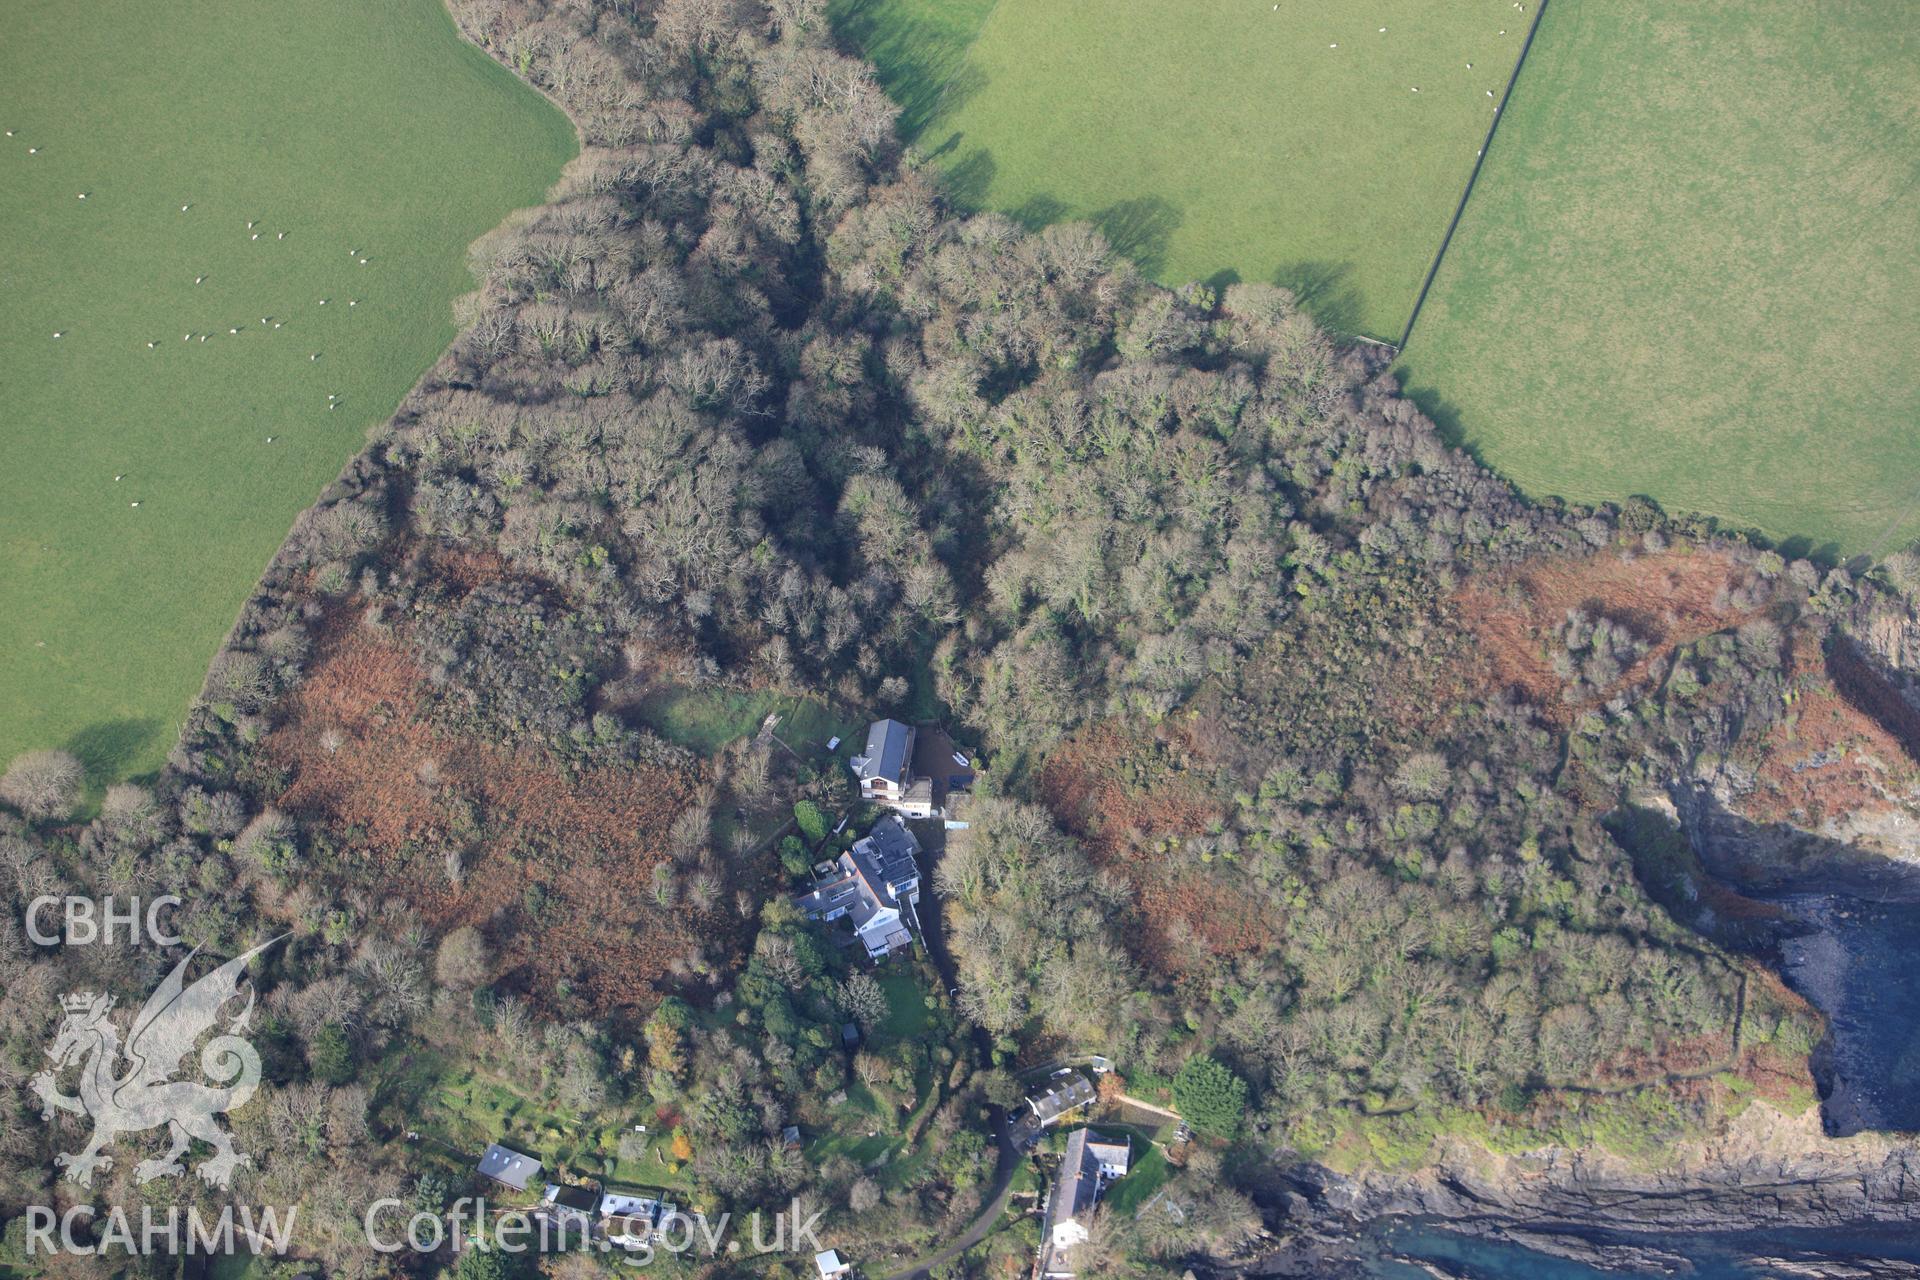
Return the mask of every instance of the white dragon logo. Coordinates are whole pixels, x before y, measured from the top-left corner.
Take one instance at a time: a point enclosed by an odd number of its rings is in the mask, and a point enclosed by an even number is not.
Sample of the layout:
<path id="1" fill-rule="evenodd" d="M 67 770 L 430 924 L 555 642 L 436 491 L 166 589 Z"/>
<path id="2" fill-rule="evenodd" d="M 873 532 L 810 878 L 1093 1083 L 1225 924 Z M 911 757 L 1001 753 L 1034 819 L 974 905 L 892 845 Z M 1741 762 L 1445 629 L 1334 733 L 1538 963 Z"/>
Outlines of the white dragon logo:
<path id="1" fill-rule="evenodd" d="M 82 992 L 62 997 L 67 1016 L 47 1054 L 56 1066 L 33 1077 L 32 1088 L 44 1104 L 43 1119 L 51 1120 L 55 1109 L 94 1119 L 93 1137 L 81 1153 L 55 1155 L 68 1180 L 89 1187 L 95 1171 L 111 1169 L 113 1158 L 101 1153 L 118 1135 L 168 1126 L 173 1144 L 163 1156 L 141 1161 L 134 1172 L 140 1183 L 185 1172 L 181 1158 L 196 1137 L 216 1152 L 194 1171 L 211 1186 L 227 1188 L 236 1169 L 251 1160 L 233 1149 L 230 1135 L 215 1122 L 215 1114 L 244 1105 L 255 1094 L 262 1070 L 258 1053 L 242 1035 L 250 1020 L 255 995 L 249 986 L 246 1006 L 199 1052 L 200 1069 L 215 1085 L 171 1079 L 204 1033 L 215 1029 L 222 1007 L 239 993 L 239 978 L 250 960 L 281 939 L 276 938 L 230 960 L 188 987 L 183 974 L 200 949 L 190 952 L 161 983 L 135 1018 L 123 1055 L 117 1030 L 108 1016 L 115 1002 L 111 995 Z M 59 1093 L 54 1073 L 76 1062 L 83 1063 L 77 1097 Z M 115 1076 L 124 1059 L 126 1072 Z"/>

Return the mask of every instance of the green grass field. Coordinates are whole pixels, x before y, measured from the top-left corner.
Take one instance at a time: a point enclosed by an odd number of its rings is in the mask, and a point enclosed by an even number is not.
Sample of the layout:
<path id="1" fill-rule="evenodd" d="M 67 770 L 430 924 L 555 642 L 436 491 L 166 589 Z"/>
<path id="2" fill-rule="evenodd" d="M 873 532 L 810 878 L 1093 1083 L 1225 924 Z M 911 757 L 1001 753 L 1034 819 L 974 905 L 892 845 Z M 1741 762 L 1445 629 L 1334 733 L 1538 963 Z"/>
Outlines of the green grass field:
<path id="1" fill-rule="evenodd" d="M 26 747 L 66 746 L 83 755 L 97 782 L 157 766 L 217 646 L 287 528 L 445 347 L 453 333 L 449 300 L 470 288 L 464 248 L 515 208 L 538 203 L 576 148 L 572 128 L 559 111 L 460 39 L 436 0 L 345 0 L 289 5 L 256 0 L 15 0 L 0 54 L 0 220 L 0 565 L 0 763 Z"/>
<path id="2" fill-rule="evenodd" d="M 1402 377 L 1437 417 L 1524 489 L 1587 501 L 1648 494 L 1671 510 L 1691 509 L 1844 554 L 1889 552 L 1920 533 L 1920 149 L 1920 28 L 1913 5 L 1850 0 L 1811 6 L 1780 0 L 1621 0 L 1550 5 L 1482 174 L 1404 355 Z"/>
<path id="3" fill-rule="evenodd" d="M 1235 0 L 834 0 L 842 35 L 870 55 L 902 111 L 902 130 L 945 169 L 950 190 L 964 206 L 1000 209 L 1031 225 L 1080 217 L 1098 222 L 1112 242 L 1164 283 L 1228 279 L 1280 281 L 1300 292 L 1323 322 L 1341 331 L 1398 340 L 1468 178 L 1532 17 L 1506 0 L 1370 0 L 1364 5 Z"/>
<path id="4" fill-rule="evenodd" d="M 635 708 L 638 718 L 666 740 L 706 755 L 714 754 L 731 743 L 757 734 L 767 714 L 779 714 L 774 736 L 816 767 L 848 758 L 863 745 L 865 724 L 838 719 L 826 706 L 812 699 L 786 696 L 773 691 L 664 686 L 648 693 Z M 841 746 L 828 753 L 826 743 L 837 736 Z"/>

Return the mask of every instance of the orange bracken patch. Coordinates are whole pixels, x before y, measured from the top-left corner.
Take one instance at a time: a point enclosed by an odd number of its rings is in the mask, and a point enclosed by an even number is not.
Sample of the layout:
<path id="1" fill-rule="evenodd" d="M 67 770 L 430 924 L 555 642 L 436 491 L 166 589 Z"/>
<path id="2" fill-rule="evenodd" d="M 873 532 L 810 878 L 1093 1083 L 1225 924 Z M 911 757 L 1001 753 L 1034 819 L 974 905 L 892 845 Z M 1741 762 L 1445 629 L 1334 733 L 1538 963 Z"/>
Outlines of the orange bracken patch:
<path id="1" fill-rule="evenodd" d="M 364 859 L 379 891 L 403 897 L 434 930 L 474 924 L 489 935 L 506 982 L 548 1000 L 564 985 L 591 1015 L 649 1009 L 672 984 L 672 968 L 715 938 L 729 938 L 737 930 L 729 912 L 712 911 L 707 918 L 662 910 L 650 898 L 653 867 L 668 860 L 668 826 L 690 803 L 697 781 L 678 771 L 627 765 L 570 771 L 534 748 L 515 749 L 442 729 L 431 716 L 435 691 L 404 643 L 360 624 L 352 606 L 337 610 L 322 631 L 308 676 L 281 705 L 282 722 L 266 740 L 265 753 L 291 780 L 274 804 L 350 840 L 342 852 Z M 448 853 L 460 857 L 460 883 L 449 874 Z"/>
<path id="2" fill-rule="evenodd" d="M 1644 677 L 1648 667 L 1675 648 L 1750 619 L 1755 613 L 1728 605 L 1727 594 L 1739 582 L 1740 571 L 1724 553 L 1669 551 L 1628 559 L 1606 552 L 1583 558 L 1550 560 L 1466 583 L 1455 596 L 1455 613 L 1478 638 L 1493 683 L 1518 689 L 1547 716 L 1563 723 Z M 1611 686 L 1589 702 L 1570 704 L 1560 700 L 1566 682 L 1554 671 L 1550 657 L 1551 640 L 1572 608 L 1626 622 L 1649 645 L 1645 656 Z"/>
<path id="3" fill-rule="evenodd" d="M 1067 830 L 1084 840 L 1095 863 L 1126 877 L 1142 910 L 1143 926 L 1129 933 L 1126 945 L 1138 960 L 1161 973 L 1172 973 L 1205 958 L 1256 950 L 1271 937 L 1256 908 L 1208 875 L 1156 855 L 1165 840 L 1204 834 L 1226 816 L 1223 807 L 1201 778 L 1179 766 L 1199 754 L 1198 746 L 1177 727 L 1163 724 L 1156 737 L 1112 719 L 1090 726 L 1054 749 L 1040 774 L 1040 792 L 1048 807 Z"/>
<path id="4" fill-rule="evenodd" d="M 1196 776 L 1177 769 L 1150 737 L 1109 719 L 1096 724 L 1061 744 L 1049 757 L 1040 777 L 1041 792 L 1048 806 L 1069 829 L 1113 853 L 1160 836 L 1198 834 L 1223 816 L 1220 805 Z"/>
<path id="5" fill-rule="evenodd" d="M 1915 763 L 1894 735 L 1849 702 L 1831 680 L 1818 648 L 1808 638 L 1795 639 L 1790 668 L 1794 698 L 1786 716 L 1769 728 L 1756 774 L 1756 789 L 1741 805 L 1746 816 L 1760 822 L 1786 821 L 1816 829 L 1826 816 L 1879 811 L 1893 807 L 1886 793 L 1894 771 L 1905 772 L 1910 786 Z"/>

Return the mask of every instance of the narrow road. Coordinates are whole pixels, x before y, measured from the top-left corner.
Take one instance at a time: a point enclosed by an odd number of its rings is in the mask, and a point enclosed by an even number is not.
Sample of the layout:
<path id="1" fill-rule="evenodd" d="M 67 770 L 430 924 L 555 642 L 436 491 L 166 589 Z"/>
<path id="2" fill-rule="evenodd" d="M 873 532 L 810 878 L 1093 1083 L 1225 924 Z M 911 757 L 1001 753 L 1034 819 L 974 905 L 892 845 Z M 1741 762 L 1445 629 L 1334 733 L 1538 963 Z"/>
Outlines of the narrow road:
<path id="1" fill-rule="evenodd" d="M 994 1123 L 998 1157 L 988 1202 L 962 1234 L 940 1251 L 881 1278 L 881 1280 L 923 1280 L 933 1270 L 957 1258 L 986 1238 L 997 1225 L 1011 1198 L 1011 1184 L 1019 1165 L 1020 1153 L 1012 1142 L 1004 1114 L 995 1109 Z"/>
<path id="2" fill-rule="evenodd" d="M 991 1108 L 993 1134 L 997 1150 L 996 1165 L 986 1204 L 963 1232 L 938 1253 L 920 1259 L 885 1276 L 880 1280 L 919 1280 L 981 1242 L 992 1232 L 1010 1202 L 1012 1181 L 1019 1168 L 1021 1154 L 1014 1140 L 1008 1116 L 1000 1107 Z M 924 893 L 915 908 L 928 954 L 948 991 L 958 990 L 958 974 L 946 945 L 944 911 L 936 893 Z M 993 1059 L 993 1039 L 985 1030 L 977 1025 L 972 1029 L 982 1064 L 990 1064 Z M 937 852 L 932 841 L 928 841 L 929 852 Z"/>

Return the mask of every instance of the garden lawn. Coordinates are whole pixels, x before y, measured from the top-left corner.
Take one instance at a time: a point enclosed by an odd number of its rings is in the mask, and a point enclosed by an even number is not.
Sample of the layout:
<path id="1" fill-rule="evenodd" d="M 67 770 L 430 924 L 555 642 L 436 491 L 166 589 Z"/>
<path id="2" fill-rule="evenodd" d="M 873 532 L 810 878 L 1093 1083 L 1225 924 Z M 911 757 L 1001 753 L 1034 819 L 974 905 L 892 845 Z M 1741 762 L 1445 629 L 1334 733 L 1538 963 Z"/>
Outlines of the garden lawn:
<path id="1" fill-rule="evenodd" d="M 1404 381 L 1445 426 L 1528 491 L 1590 501 L 1648 494 L 1670 510 L 1700 511 L 1820 550 L 1885 554 L 1920 531 L 1920 75 L 1920 28 L 1911 5 L 1852 0 L 1809 6 L 1789 0 L 1620 0 L 1614 3 L 1552 3 L 1401 365 Z"/>
<path id="2" fill-rule="evenodd" d="M 0 56 L 0 216 L 0 567 L 0 762 L 29 747 L 69 747 L 88 763 L 95 785 L 159 765 L 217 646 L 288 527 L 452 339 L 451 299 L 472 287 L 464 249 L 513 209 L 538 203 L 576 149 L 572 127 L 558 110 L 460 38 L 437 0 L 344 0 L 292 5 L 259 0 L 15 0 Z"/>
<path id="3" fill-rule="evenodd" d="M 434 1064 L 447 1073 L 435 1081 L 416 1120 L 439 1139 L 460 1150 L 477 1152 L 496 1140 L 529 1151 L 552 1165 L 561 1164 L 626 1185 L 687 1186 L 685 1175 L 667 1168 L 656 1158 L 657 1150 L 664 1150 L 668 1131 L 654 1123 L 645 1155 L 637 1160 L 623 1160 L 618 1157 L 619 1141 L 636 1119 L 652 1120 L 651 1116 L 614 1107 L 586 1121 L 559 1105 L 529 1097 L 504 1082 L 469 1068 L 456 1068 L 435 1057 Z"/>
<path id="4" fill-rule="evenodd" d="M 1398 340 L 1472 169 L 1532 17 L 1506 0 L 1373 0 L 1335 5 L 1241 0 L 835 0 L 832 11 L 842 34 L 870 56 L 902 111 L 902 132 L 938 161 L 961 205 L 1004 210 L 1028 225 L 1087 217 L 1157 280 L 1281 281 L 1300 293 L 1323 322 L 1340 331 Z"/>
<path id="5" fill-rule="evenodd" d="M 903 969 L 891 969 L 881 973 L 877 979 L 888 1001 L 888 1014 L 879 1028 L 885 1035 L 900 1040 L 916 1039 L 925 1032 L 931 1021 L 931 1012 L 919 983 L 912 973 Z"/>
<path id="6" fill-rule="evenodd" d="M 1114 1183 L 1104 1197 L 1109 1215 L 1124 1217 L 1136 1215 L 1149 1198 L 1165 1184 L 1173 1171 L 1160 1147 L 1136 1142 L 1129 1172 Z"/>

